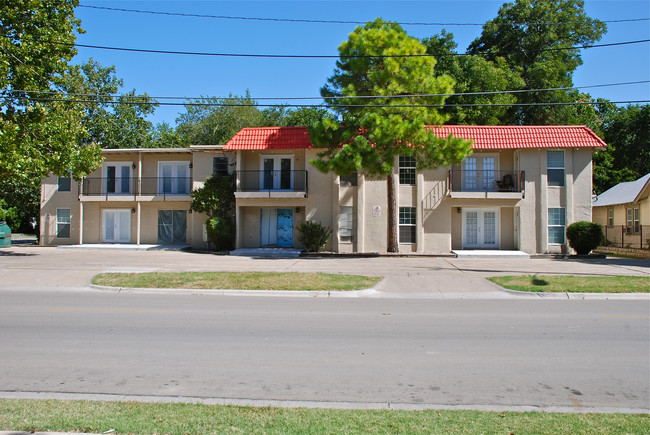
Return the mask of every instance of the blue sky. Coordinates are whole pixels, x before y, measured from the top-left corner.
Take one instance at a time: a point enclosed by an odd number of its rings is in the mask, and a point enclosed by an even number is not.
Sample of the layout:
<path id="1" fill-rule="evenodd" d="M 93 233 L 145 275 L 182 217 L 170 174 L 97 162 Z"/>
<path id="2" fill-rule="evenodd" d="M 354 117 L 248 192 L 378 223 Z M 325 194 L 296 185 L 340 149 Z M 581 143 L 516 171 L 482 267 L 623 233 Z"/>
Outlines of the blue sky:
<path id="1" fill-rule="evenodd" d="M 118 12 L 80 7 L 75 10 L 86 33 L 77 38 L 79 44 L 160 50 L 231 53 L 337 55 L 337 48 L 355 28 L 353 24 L 296 23 L 198 18 Z M 147 92 L 150 96 L 224 97 L 230 94 L 241 95 L 248 89 L 253 98 L 274 97 L 315 97 L 334 69 L 336 59 L 280 59 L 213 57 L 122 52 L 79 47 L 74 63 L 83 63 L 91 57 L 105 66 L 116 65 L 118 76 L 125 81 L 124 93 L 133 89 L 140 93 Z M 404 22 L 483 23 L 496 16 L 503 1 L 198 1 L 101 1 L 81 0 L 81 5 L 194 14 L 248 17 L 357 21 L 367 22 L 381 16 L 385 20 Z M 574 75 L 574 85 L 579 86 L 650 80 L 650 43 L 630 45 L 583 50 L 583 64 Z M 584 4 L 589 17 L 606 20 L 650 17 L 650 1 L 588 1 Z M 608 32 L 599 43 L 604 44 L 650 38 L 650 22 L 608 23 Z M 639 85 L 586 89 L 593 96 L 614 100 L 650 100 L 650 84 Z M 481 26 L 443 26 L 455 35 L 459 51 L 465 51 L 470 42 L 480 35 Z M 158 107 L 150 119 L 154 123 L 165 121 L 173 126 L 183 106 Z M 438 33 L 444 27 L 404 25 L 408 35 L 424 38 Z M 269 103 L 280 104 L 281 99 Z"/>

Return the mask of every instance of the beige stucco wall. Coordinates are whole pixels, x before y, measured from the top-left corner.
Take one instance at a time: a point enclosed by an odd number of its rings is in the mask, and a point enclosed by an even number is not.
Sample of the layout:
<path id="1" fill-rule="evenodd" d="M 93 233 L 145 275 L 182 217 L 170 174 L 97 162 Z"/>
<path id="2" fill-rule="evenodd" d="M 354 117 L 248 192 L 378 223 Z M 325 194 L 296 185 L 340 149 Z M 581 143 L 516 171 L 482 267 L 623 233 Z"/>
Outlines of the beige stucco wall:
<path id="1" fill-rule="evenodd" d="M 78 195 L 79 183 L 71 179 L 71 188 L 70 192 L 58 192 L 58 177 L 54 176 L 49 176 L 42 180 L 41 187 L 41 209 L 39 221 L 40 235 L 40 244 L 45 246 L 52 245 L 66 245 L 79 243 L 79 206 Z M 66 209 L 70 209 L 70 219 L 71 223 L 70 234 L 70 238 L 57 238 L 57 208 Z"/>

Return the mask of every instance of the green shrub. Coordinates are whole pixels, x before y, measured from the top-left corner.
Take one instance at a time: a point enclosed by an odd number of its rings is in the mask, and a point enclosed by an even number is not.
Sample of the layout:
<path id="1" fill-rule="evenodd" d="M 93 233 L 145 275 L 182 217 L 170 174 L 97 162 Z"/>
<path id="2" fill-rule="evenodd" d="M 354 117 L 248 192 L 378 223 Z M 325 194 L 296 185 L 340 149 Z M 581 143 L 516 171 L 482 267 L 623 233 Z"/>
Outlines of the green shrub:
<path id="1" fill-rule="evenodd" d="M 601 225 L 596 223 L 584 221 L 580 221 L 572 224 L 567 227 L 566 234 L 569 244 L 579 255 L 585 255 L 590 253 L 594 249 L 600 245 L 604 238 Z"/>
<path id="2" fill-rule="evenodd" d="M 225 251 L 234 249 L 235 235 L 235 225 L 231 218 L 213 217 L 206 220 L 206 229 L 209 240 L 213 243 L 215 251 Z"/>
<path id="3" fill-rule="evenodd" d="M 302 243 L 308 252 L 317 252 L 324 248 L 328 240 L 332 233 L 332 229 L 330 227 L 324 226 L 319 223 L 304 221 L 296 228 L 299 232 L 298 241 Z"/>

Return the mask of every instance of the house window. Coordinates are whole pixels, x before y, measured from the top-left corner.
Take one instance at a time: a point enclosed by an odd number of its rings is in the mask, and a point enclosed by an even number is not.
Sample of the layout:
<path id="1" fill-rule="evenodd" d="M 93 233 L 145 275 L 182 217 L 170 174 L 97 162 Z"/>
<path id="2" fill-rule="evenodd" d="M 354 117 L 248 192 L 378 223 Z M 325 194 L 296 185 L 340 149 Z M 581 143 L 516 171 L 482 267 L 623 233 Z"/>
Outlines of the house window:
<path id="1" fill-rule="evenodd" d="M 416 243 L 416 207 L 399 207 L 399 243 Z"/>
<path id="2" fill-rule="evenodd" d="M 633 229 L 634 233 L 639 233 L 640 231 L 640 209 L 638 208 L 634 208 L 633 211 Z"/>
<path id="3" fill-rule="evenodd" d="M 633 211 L 632 208 L 628 208 L 626 211 L 626 223 L 627 231 L 630 232 L 632 231 L 633 219 L 632 220 L 633 213 L 632 215 Z"/>
<path id="4" fill-rule="evenodd" d="M 565 228 L 566 224 L 565 215 L 565 208 L 548 208 L 548 244 L 565 244 Z"/>
<path id="5" fill-rule="evenodd" d="M 348 206 L 340 206 L 339 229 L 338 231 L 339 235 L 339 242 L 347 242 L 349 243 L 354 241 L 354 235 L 356 224 L 356 216 L 354 207 Z"/>
<path id="6" fill-rule="evenodd" d="M 560 187 L 565 185 L 565 178 L 564 151 L 547 151 L 547 174 L 548 186 L 560 186 Z"/>
<path id="7" fill-rule="evenodd" d="M 343 186 L 357 186 L 358 184 L 358 175 L 357 171 L 355 171 L 348 175 L 341 175 L 340 178 L 340 185 Z"/>
<path id="8" fill-rule="evenodd" d="M 71 179 L 68 175 L 68 177 L 58 177 L 58 189 L 56 189 L 60 192 L 70 192 L 71 190 Z"/>
<path id="9" fill-rule="evenodd" d="M 228 176 L 228 157 L 213 157 L 213 176 Z"/>
<path id="10" fill-rule="evenodd" d="M 70 224 L 71 220 L 70 209 L 57 209 L 56 213 L 57 219 L 57 230 L 56 234 L 57 234 L 56 238 L 70 238 Z"/>
<path id="11" fill-rule="evenodd" d="M 400 155 L 398 160 L 399 166 L 399 181 L 401 185 L 416 185 L 416 162 L 414 158 L 408 155 Z"/>
<path id="12" fill-rule="evenodd" d="M 613 226 L 614 224 L 614 210 L 613 208 L 609 208 L 608 211 L 608 219 L 607 217 L 608 222 L 607 226 Z"/>

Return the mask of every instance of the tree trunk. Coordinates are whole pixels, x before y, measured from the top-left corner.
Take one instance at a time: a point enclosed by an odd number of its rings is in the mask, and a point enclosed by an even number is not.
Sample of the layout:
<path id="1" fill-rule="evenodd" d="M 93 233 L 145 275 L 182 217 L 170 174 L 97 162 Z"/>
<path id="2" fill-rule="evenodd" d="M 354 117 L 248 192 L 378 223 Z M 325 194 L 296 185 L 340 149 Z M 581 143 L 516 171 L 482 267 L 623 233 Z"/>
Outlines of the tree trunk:
<path id="1" fill-rule="evenodd" d="M 387 252 L 395 253 L 399 252 L 398 237 L 398 218 L 397 195 L 397 186 L 395 182 L 395 174 L 392 173 L 387 176 L 387 220 L 388 225 L 387 248 Z"/>

